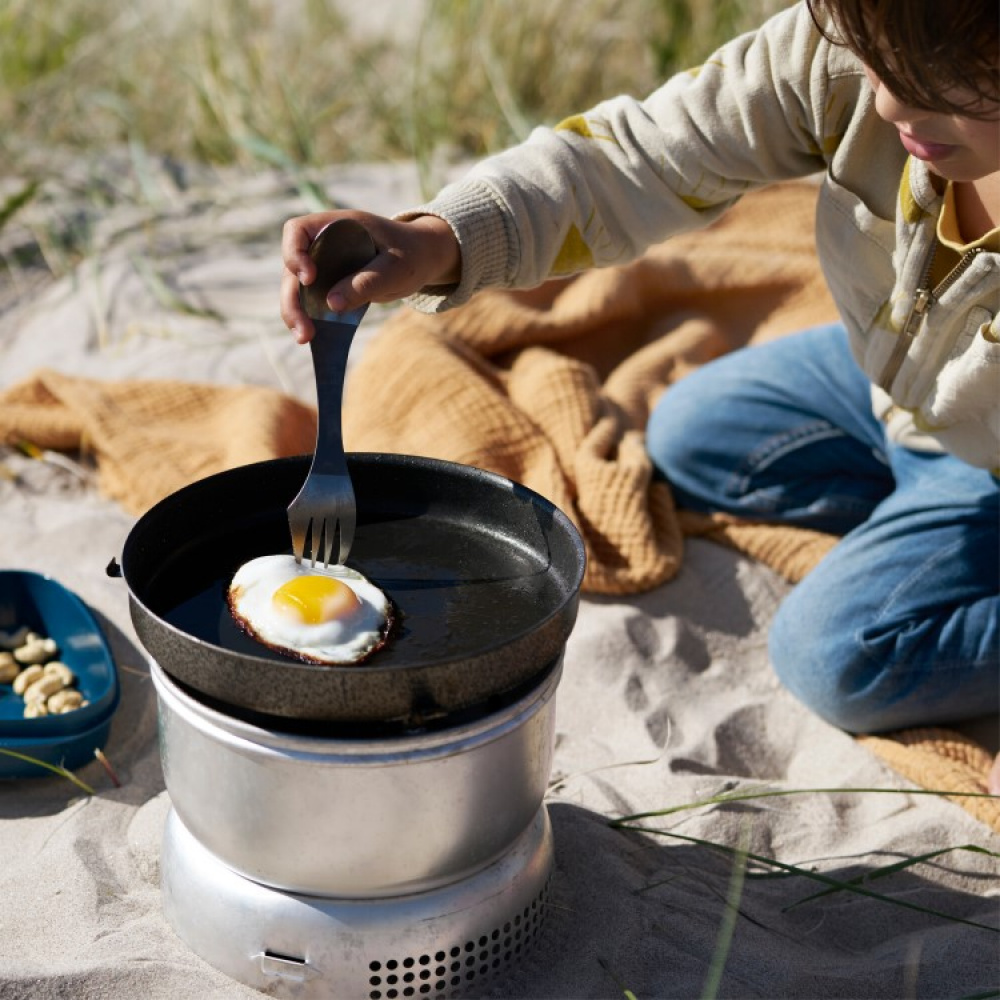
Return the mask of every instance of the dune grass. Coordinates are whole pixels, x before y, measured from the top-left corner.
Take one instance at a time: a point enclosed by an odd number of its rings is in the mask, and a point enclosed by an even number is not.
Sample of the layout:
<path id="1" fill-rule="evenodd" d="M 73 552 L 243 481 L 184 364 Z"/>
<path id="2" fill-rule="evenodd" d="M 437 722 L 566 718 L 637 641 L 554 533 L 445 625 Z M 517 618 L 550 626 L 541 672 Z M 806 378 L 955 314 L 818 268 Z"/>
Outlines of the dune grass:
<path id="1" fill-rule="evenodd" d="M 556 121 L 615 92 L 646 93 L 670 72 L 701 61 L 721 40 L 756 23 L 783 4 L 782 0 L 409 0 L 370 2 L 364 19 L 336 0 L 233 0 L 118 3 L 114 0 L 10 0 L 0 7 L 0 117 L 17 125 L 0 136 L 6 179 L 21 174 L 17 194 L 44 177 L 46 159 L 38 152 L 54 147 L 88 155 L 124 145 L 183 163 L 306 168 L 335 163 L 412 158 L 429 165 L 439 158 L 480 156 L 522 138 L 534 124 Z"/>
<path id="2" fill-rule="evenodd" d="M 100 224 L 113 207 L 136 207 L 151 234 L 170 192 L 187 192 L 204 180 L 209 188 L 218 170 L 243 174 L 275 171 L 300 193 L 308 210 L 330 206 L 317 173 L 332 164 L 415 161 L 425 197 L 439 189 L 450 166 L 499 150 L 523 138 L 535 125 L 553 123 L 617 92 L 644 95 L 671 73 L 701 62 L 726 38 L 754 26 L 789 0 L 369 0 L 362 6 L 343 0 L 173 0 L 169 2 L 101 0 L 6 0 L 0 6 L 0 119 L 15 126 L 0 133 L 0 310 L 30 281 L 69 274 L 83 261 L 100 258 Z"/>
<path id="3" fill-rule="evenodd" d="M 99 221 L 114 207 L 135 206 L 151 233 L 170 191 L 185 191 L 223 169 L 243 174 L 276 171 L 301 193 L 307 210 L 330 206 L 317 172 L 331 164 L 415 161 L 425 197 L 440 188 L 451 165 L 496 151 L 523 138 L 534 125 L 556 122 L 614 93 L 648 94 L 666 75 L 702 61 L 723 40 L 758 23 L 789 0 L 369 0 L 362 6 L 343 0 L 172 0 L 164 5 L 147 0 L 6 0 L 0 6 L 0 119 L 13 125 L 0 133 L 0 310 L 28 280 L 68 274 L 83 260 L 100 257 Z"/>
<path id="4" fill-rule="evenodd" d="M 814 863 L 795 864 L 749 851 L 749 818 L 742 828 L 738 845 L 683 834 L 675 829 L 649 825 L 649 820 L 666 818 L 693 811 L 778 797 L 839 794 L 955 797 L 955 793 L 943 790 L 884 788 L 781 788 L 759 785 L 719 794 L 609 821 L 612 828 L 640 833 L 655 839 L 661 838 L 689 844 L 727 856 L 732 864 L 728 889 L 712 956 L 707 965 L 706 977 L 700 1000 L 717 1000 L 730 949 L 739 917 L 744 916 L 741 903 L 746 883 L 757 880 L 784 879 L 817 884 L 822 888 L 795 899 L 780 909 L 785 912 L 838 893 L 855 894 L 870 901 L 920 913 L 935 921 L 958 924 L 993 935 L 1000 934 L 1000 926 L 979 922 L 916 903 L 896 891 L 879 892 L 873 884 L 901 873 L 942 859 L 951 854 L 974 854 L 997 860 L 1000 854 L 979 844 L 953 844 L 918 854 L 904 854 L 894 862 L 875 867 L 852 878 L 839 878 L 819 870 Z M 988 989 L 962 1000 L 984 1000 L 1000 996 L 1000 991 Z M 991 797 L 983 793 L 969 793 L 971 797 Z M 634 1000 L 634 995 L 626 991 L 627 1000 Z"/>

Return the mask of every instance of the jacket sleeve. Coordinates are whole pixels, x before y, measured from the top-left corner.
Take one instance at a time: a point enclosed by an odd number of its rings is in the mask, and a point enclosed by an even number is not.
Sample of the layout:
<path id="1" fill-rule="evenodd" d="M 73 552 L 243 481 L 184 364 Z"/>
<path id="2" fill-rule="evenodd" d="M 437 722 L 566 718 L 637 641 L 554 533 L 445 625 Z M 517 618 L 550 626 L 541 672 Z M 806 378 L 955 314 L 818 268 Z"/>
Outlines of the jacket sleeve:
<path id="1" fill-rule="evenodd" d="M 850 111 L 829 106 L 827 98 L 828 60 L 845 57 L 819 34 L 804 3 L 775 16 L 760 29 L 729 42 L 700 67 L 674 76 L 643 102 L 623 95 L 550 128 L 537 128 L 524 143 L 484 161 L 428 203 L 399 217 L 436 214 L 452 225 L 461 246 L 463 269 L 461 283 L 450 289 L 433 289 L 413 297 L 409 303 L 428 312 L 455 306 L 486 286 L 531 287 L 547 279 L 592 267 L 624 263 L 672 234 L 708 225 L 749 189 L 822 170 L 835 142 L 836 122 Z"/>

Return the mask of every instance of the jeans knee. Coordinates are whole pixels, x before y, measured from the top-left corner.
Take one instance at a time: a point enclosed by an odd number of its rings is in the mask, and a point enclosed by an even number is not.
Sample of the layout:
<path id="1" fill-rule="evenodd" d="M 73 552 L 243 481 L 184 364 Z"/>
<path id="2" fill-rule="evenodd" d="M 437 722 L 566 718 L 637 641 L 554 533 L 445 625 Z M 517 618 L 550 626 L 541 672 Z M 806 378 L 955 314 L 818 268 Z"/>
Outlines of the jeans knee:
<path id="1" fill-rule="evenodd" d="M 996 703 L 996 598 L 961 607 L 923 607 L 919 614 L 911 608 L 890 612 L 871 567 L 855 563 L 854 557 L 838 559 L 848 548 L 837 549 L 790 592 L 773 619 L 768 638 L 771 663 L 780 681 L 794 696 L 827 722 L 851 733 L 870 733 L 916 726 L 938 725 L 983 715 Z"/>
<path id="2" fill-rule="evenodd" d="M 705 419 L 704 402 L 689 393 L 683 379 L 663 394 L 654 408 L 646 427 L 646 448 L 655 467 L 668 479 L 672 479 L 682 470 L 689 469 L 696 460 L 694 443 L 698 438 Z"/>
<path id="3" fill-rule="evenodd" d="M 847 732 L 860 733 L 886 728 L 880 704 L 878 677 L 883 671 L 867 657 L 864 651 L 854 640 L 854 633 L 838 616 L 829 614 L 829 595 L 819 595 L 815 604 L 810 594 L 801 592 L 802 584 L 786 598 L 773 620 L 768 637 L 771 664 L 781 684 L 809 709 L 829 723 Z"/>

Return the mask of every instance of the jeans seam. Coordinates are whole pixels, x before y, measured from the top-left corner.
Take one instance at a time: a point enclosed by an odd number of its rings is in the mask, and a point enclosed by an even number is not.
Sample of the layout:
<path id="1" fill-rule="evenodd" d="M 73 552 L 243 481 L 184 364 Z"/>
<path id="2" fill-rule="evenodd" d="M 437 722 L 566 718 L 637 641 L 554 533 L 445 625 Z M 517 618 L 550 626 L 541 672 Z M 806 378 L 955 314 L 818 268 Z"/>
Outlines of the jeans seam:
<path id="1" fill-rule="evenodd" d="M 741 472 L 734 472 L 727 480 L 726 493 L 731 499 L 739 501 L 750 495 L 760 495 L 758 490 L 751 493 L 750 483 L 754 475 L 767 468 L 780 458 L 805 445 L 849 436 L 842 430 L 824 420 L 803 425 L 788 433 L 773 436 L 747 455 Z M 855 512 L 868 513 L 870 505 L 849 497 L 838 498 L 836 510 L 842 512 Z"/>
<path id="2" fill-rule="evenodd" d="M 953 555 L 953 553 L 961 549 L 962 543 L 960 539 L 945 548 L 935 552 L 932 557 L 913 570 L 905 579 L 900 581 L 887 596 L 873 618 L 872 625 L 880 624 L 886 619 L 888 609 L 892 606 L 900 592 L 906 589 L 923 575 L 933 571 L 934 567 Z M 882 668 L 885 661 L 883 656 L 877 656 L 871 650 L 871 643 L 863 636 L 863 631 L 860 627 L 854 634 L 855 641 L 866 659 Z M 935 669 L 953 669 L 957 666 L 964 669 L 969 665 L 967 660 L 956 661 L 952 663 L 935 659 Z M 976 660 L 972 665 L 978 665 L 980 661 Z"/>

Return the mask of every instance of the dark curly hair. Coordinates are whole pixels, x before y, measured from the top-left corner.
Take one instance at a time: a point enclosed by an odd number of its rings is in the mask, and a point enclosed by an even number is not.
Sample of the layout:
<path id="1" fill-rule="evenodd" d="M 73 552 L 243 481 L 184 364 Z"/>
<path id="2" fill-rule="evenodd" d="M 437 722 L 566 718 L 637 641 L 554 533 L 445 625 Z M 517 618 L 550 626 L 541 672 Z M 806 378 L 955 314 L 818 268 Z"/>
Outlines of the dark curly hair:
<path id="1" fill-rule="evenodd" d="M 990 120 L 1000 113 L 1000 3 L 996 0 L 811 0 L 805 0 L 819 31 L 833 43 L 846 46 L 867 65 L 898 100 L 917 108 Z"/>

